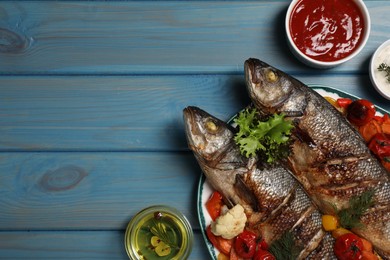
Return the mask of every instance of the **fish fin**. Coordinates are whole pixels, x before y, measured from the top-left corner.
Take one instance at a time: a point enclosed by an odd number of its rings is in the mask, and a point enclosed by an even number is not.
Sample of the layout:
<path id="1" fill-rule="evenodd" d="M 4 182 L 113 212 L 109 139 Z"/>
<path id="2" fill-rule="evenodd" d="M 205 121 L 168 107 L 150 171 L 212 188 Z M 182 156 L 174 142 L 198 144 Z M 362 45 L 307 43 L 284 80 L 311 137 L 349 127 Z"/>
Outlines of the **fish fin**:
<path id="1" fill-rule="evenodd" d="M 246 185 L 244 181 L 243 176 L 238 174 L 237 176 L 236 174 L 236 178 L 235 182 L 234 187 L 239 197 L 253 209 L 253 211 L 257 212 L 259 210 L 259 206 L 255 195 L 253 191 Z"/>

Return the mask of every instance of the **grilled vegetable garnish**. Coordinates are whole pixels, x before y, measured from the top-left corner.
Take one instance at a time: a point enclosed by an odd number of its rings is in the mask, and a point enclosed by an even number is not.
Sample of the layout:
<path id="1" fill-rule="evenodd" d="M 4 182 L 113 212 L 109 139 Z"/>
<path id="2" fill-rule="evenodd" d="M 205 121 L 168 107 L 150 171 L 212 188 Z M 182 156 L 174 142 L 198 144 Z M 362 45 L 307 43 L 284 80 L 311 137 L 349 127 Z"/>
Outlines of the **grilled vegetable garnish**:
<path id="1" fill-rule="evenodd" d="M 247 109 L 239 113 L 239 116 L 233 121 L 239 126 L 239 131 L 234 138 L 235 142 L 239 145 L 241 153 L 247 157 L 255 156 L 258 152 L 267 159 L 267 162 L 273 162 L 288 155 L 288 144 L 290 132 L 293 127 L 292 122 L 284 119 L 284 114 L 275 114 L 266 121 L 260 121 L 258 118 L 256 109 Z"/>

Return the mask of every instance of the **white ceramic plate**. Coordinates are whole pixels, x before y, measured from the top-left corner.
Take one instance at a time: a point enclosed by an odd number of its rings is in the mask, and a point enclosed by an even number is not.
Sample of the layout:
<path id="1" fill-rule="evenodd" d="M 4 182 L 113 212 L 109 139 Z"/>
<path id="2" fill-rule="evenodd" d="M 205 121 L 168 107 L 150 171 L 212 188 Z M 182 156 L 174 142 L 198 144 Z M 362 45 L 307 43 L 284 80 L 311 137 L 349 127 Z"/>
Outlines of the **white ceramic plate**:
<path id="1" fill-rule="evenodd" d="M 212 259 L 217 260 L 218 250 L 211 244 L 206 235 L 206 227 L 211 223 L 211 218 L 208 213 L 206 207 L 205 209 L 205 204 L 208 199 L 213 192 L 212 188 L 205 178 L 204 174 L 201 175 L 198 187 L 198 200 L 197 202 L 198 216 L 202 232 L 205 242 Z M 317 92 L 323 96 L 327 96 L 336 99 L 341 97 L 345 98 L 349 98 L 353 100 L 358 99 L 358 97 L 336 89 L 329 87 L 318 85 L 308 85 L 311 87 Z M 376 107 L 378 114 L 382 114 L 389 113 L 380 107 Z M 234 116 L 229 122 L 231 122 Z"/>

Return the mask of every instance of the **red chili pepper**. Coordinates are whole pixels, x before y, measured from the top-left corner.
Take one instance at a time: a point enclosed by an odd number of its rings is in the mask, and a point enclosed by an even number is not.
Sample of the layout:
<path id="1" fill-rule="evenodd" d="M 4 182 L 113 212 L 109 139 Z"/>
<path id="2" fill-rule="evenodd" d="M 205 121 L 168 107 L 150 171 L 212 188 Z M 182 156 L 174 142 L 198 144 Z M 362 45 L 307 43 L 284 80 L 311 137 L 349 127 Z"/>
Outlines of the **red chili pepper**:
<path id="1" fill-rule="evenodd" d="M 352 233 L 347 233 L 337 238 L 334 247 L 334 252 L 338 259 L 341 260 L 354 260 L 361 259 L 361 257 L 363 249 L 363 243 L 360 237 Z"/>
<path id="2" fill-rule="evenodd" d="M 245 230 L 235 238 L 234 248 L 236 252 L 240 257 L 245 258 L 250 258 L 254 255 L 256 250 L 257 236 L 253 232 L 246 230 Z"/>
<path id="3" fill-rule="evenodd" d="M 347 98 L 338 98 L 336 101 L 339 107 L 346 108 L 353 102 L 351 99 Z"/>
<path id="4" fill-rule="evenodd" d="M 206 208 L 209 214 L 213 221 L 215 221 L 218 216 L 220 215 L 222 206 L 223 206 L 222 196 L 218 191 L 214 191 L 206 203 Z"/>
<path id="5" fill-rule="evenodd" d="M 375 115 L 376 111 L 375 106 L 369 101 L 364 99 L 360 99 L 352 102 L 347 108 L 347 119 L 353 124 L 357 126 L 361 126 L 364 125 L 373 119 Z"/>

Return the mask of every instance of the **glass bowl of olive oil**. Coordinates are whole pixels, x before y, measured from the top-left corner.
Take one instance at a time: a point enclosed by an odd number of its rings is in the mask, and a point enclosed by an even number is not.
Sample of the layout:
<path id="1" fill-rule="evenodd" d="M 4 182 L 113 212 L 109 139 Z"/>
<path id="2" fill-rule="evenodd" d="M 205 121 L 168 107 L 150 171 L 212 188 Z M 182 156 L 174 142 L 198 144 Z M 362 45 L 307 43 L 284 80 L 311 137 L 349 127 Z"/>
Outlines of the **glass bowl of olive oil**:
<path id="1" fill-rule="evenodd" d="M 144 260 L 187 259 L 191 253 L 193 241 L 193 232 L 189 222 L 181 212 L 172 207 L 164 205 L 155 205 L 144 209 L 139 212 L 132 218 L 127 227 L 125 234 L 125 248 L 130 259 L 139 260 Z"/>

